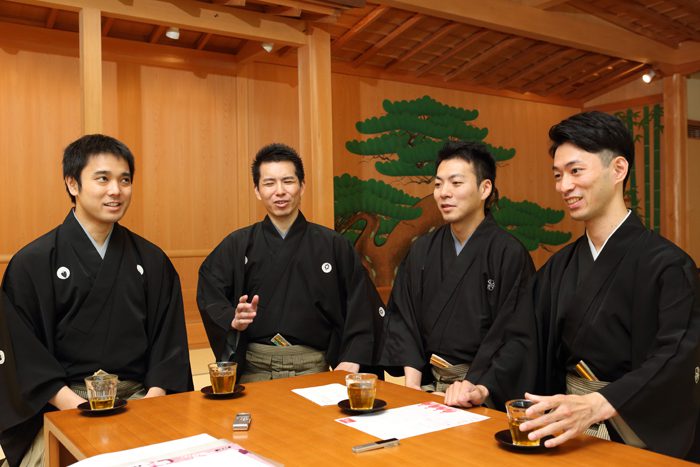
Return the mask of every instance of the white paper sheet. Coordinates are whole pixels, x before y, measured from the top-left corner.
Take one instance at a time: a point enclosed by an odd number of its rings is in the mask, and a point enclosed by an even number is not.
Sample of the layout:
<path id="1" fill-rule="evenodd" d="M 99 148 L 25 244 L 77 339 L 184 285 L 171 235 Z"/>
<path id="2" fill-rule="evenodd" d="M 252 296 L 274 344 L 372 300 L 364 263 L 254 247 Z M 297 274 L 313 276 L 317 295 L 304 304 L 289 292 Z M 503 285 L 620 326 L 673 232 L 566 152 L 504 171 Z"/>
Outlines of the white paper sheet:
<path id="1" fill-rule="evenodd" d="M 252 466 L 273 465 L 247 451 L 238 445 L 224 440 L 217 439 L 207 434 L 201 434 L 190 437 L 112 453 L 97 455 L 73 464 L 72 467 L 151 467 L 174 464 L 185 467 L 207 467 L 235 465 L 240 466 Z"/>
<path id="2" fill-rule="evenodd" d="M 336 421 L 381 439 L 396 438 L 402 439 L 423 434 L 481 421 L 490 418 L 434 402 L 422 403 L 364 415 L 341 418 Z"/>
<path id="3" fill-rule="evenodd" d="M 315 403 L 322 406 L 337 405 L 337 403 L 348 398 L 347 394 L 347 390 L 345 386 L 338 383 L 333 383 L 327 385 L 294 389 L 291 391 Z"/>

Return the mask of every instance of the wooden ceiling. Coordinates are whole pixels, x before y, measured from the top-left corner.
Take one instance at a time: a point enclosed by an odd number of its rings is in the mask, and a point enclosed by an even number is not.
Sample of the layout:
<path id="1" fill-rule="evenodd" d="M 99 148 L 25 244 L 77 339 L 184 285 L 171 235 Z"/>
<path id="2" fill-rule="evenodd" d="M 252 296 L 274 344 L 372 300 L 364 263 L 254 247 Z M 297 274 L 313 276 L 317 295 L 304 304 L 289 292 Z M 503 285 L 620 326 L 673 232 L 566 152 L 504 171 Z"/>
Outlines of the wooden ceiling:
<path id="1" fill-rule="evenodd" d="M 186 9 L 206 8 L 211 12 L 229 13 L 233 17 L 254 13 L 256 21 L 265 18 L 301 29 L 310 24 L 330 32 L 332 67 L 337 72 L 394 79 L 439 86 L 559 103 L 579 104 L 641 76 L 643 72 L 653 68 L 660 75 L 675 73 L 690 74 L 700 71 L 700 1 L 695 0 L 449 0 L 203 0 L 149 0 Z M 261 40 L 181 28 L 179 41 L 164 35 L 170 25 L 156 20 L 151 16 L 140 21 L 114 15 L 103 9 L 102 37 L 126 41 L 142 50 L 146 45 L 162 46 L 239 63 L 255 60 L 295 63 L 296 44 L 272 43 L 272 53 L 264 53 Z M 0 1 L 0 25 L 13 25 L 12 34 L 26 30 L 28 35 L 39 28 L 77 34 L 79 22 L 78 12 L 54 6 L 77 1 Z M 111 0 L 99 0 L 95 4 L 107 4 Z"/>

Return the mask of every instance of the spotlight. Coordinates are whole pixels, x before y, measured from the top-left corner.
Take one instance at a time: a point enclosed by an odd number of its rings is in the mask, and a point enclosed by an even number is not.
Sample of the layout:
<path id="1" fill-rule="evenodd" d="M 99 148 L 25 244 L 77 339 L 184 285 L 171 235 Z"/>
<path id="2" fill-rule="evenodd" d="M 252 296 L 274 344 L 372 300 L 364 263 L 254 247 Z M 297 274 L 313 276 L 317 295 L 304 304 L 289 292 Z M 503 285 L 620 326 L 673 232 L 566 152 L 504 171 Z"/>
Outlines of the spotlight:
<path id="1" fill-rule="evenodd" d="M 165 36 L 171 39 L 175 40 L 179 40 L 180 34 L 179 28 L 175 27 L 169 27 L 165 33 Z"/>
<path id="2" fill-rule="evenodd" d="M 649 84 L 653 80 L 656 75 L 656 72 L 652 69 L 648 71 L 642 76 L 642 78 L 643 82 Z"/>
<path id="3" fill-rule="evenodd" d="M 274 47 L 274 44 L 269 42 L 266 42 L 261 44 L 262 48 L 268 53 L 271 53 Z"/>

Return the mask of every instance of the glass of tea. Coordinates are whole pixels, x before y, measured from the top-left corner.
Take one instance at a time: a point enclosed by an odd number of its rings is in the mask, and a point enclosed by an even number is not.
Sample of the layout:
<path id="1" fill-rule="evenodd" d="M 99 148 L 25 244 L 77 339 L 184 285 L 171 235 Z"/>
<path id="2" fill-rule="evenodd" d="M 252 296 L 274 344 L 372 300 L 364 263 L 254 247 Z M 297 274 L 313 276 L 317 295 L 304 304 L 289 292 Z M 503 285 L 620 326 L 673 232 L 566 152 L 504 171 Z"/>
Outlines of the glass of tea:
<path id="1" fill-rule="evenodd" d="M 85 378 L 86 389 L 91 410 L 103 410 L 113 408 L 117 392 L 118 376 L 110 374 L 105 373 L 101 374 L 96 374 Z"/>
<path id="2" fill-rule="evenodd" d="M 514 399 L 506 402 L 506 407 L 512 441 L 514 445 L 523 446 L 539 446 L 540 440 L 533 441 L 528 438 L 528 432 L 524 432 L 520 430 L 520 425 L 525 422 L 531 419 L 525 415 L 526 410 L 531 406 L 535 404 L 535 402 L 527 399 Z"/>
<path id="3" fill-rule="evenodd" d="M 215 362 L 208 365 L 213 394 L 225 394 L 232 393 L 234 390 L 236 380 L 237 362 Z"/>
<path id="4" fill-rule="evenodd" d="M 373 408 L 376 394 L 377 380 L 377 375 L 369 373 L 359 373 L 355 374 L 350 374 L 346 376 L 346 384 L 350 407 L 353 410 L 369 410 Z"/>

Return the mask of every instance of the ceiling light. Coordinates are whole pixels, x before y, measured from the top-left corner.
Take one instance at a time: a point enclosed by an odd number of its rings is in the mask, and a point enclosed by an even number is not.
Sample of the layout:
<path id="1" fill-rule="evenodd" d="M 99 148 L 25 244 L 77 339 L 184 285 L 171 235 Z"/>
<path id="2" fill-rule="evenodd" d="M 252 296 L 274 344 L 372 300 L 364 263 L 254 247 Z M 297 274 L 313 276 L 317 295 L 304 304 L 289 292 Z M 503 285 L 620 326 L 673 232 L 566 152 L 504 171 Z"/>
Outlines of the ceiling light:
<path id="1" fill-rule="evenodd" d="M 652 68 L 645 73 L 642 77 L 643 82 L 649 84 L 653 80 L 656 75 L 656 73 Z"/>
<path id="2" fill-rule="evenodd" d="M 269 42 L 266 42 L 261 44 L 262 48 L 268 53 L 271 53 L 274 47 L 274 44 Z"/>
<path id="3" fill-rule="evenodd" d="M 174 40 L 178 40 L 180 36 L 180 33 L 179 28 L 175 27 L 169 27 L 165 33 L 165 36 L 169 38 Z"/>

